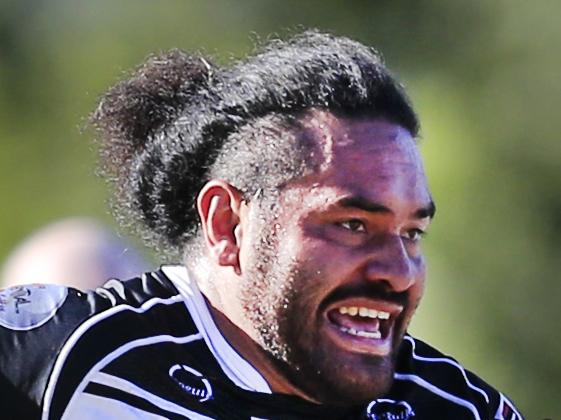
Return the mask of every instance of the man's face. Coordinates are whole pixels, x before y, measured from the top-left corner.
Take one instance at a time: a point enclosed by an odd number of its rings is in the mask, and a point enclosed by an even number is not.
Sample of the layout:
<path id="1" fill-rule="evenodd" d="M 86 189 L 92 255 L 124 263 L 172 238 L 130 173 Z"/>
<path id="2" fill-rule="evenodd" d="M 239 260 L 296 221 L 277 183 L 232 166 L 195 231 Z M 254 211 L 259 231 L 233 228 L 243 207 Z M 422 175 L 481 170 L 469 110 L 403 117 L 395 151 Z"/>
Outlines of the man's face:
<path id="1" fill-rule="evenodd" d="M 387 392 L 392 382 L 396 351 L 423 293 L 425 276 L 425 263 L 420 247 L 420 240 L 430 221 L 432 203 L 417 147 L 407 130 L 381 119 L 340 119 L 326 113 L 316 113 L 306 119 L 307 135 L 313 137 L 319 157 L 318 170 L 313 174 L 293 181 L 281 191 L 276 201 L 250 213 L 250 229 L 244 236 L 245 248 L 241 249 L 244 280 L 240 294 L 244 312 L 252 331 L 250 335 L 272 356 L 289 380 L 317 401 L 349 403 L 373 399 Z"/>

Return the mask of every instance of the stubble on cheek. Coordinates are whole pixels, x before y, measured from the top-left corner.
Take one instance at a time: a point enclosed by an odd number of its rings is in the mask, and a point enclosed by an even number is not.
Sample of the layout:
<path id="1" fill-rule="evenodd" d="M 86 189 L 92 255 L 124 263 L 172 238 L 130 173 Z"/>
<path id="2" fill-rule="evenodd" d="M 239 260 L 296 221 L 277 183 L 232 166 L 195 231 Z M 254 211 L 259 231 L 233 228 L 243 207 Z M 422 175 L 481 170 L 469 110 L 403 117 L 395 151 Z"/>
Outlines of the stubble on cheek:
<path id="1" fill-rule="evenodd" d="M 288 350 L 285 342 L 280 338 L 280 326 L 282 315 L 280 309 L 287 305 L 284 295 L 283 288 L 269 282 L 271 276 L 264 276 L 260 278 L 254 275 L 252 280 L 247 282 L 242 293 L 241 299 L 245 315 L 251 324 L 252 330 L 255 331 L 256 336 L 252 337 L 259 343 L 261 347 L 269 353 L 275 358 L 286 362 L 288 358 Z"/>
<path id="2" fill-rule="evenodd" d="M 254 257 L 250 262 L 243 280 L 239 298 L 246 318 L 249 322 L 254 333 L 253 339 L 257 341 L 260 346 L 276 359 L 287 363 L 288 357 L 288 350 L 287 345 L 280 335 L 280 326 L 286 314 L 293 288 L 293 279 L 288 272 L 283 272 L 278 255 L 279 228 L 274 219 L 271 223 L 262 218 L 259 228 L 259 236 L 255 242 Z"/>
<path id="3" fill-rule="evenodd" d="M 240 297 L 246 317 L 250 322 L 256 334 L 256 340 L 281 366 L 284 371 L 299 371 L 303 364 L 309 363 L 310 355 L 308 351 L 317 340 L 315 334 L 318 330 L 315 298 L 317 292 L 313 286 L 315 279 L 303 268 L 304 264 L 293 256 L 279 250 L 276 242 L 278 235 L 265 235 L 260 242 L 255 262 L 248 271 Z"/>

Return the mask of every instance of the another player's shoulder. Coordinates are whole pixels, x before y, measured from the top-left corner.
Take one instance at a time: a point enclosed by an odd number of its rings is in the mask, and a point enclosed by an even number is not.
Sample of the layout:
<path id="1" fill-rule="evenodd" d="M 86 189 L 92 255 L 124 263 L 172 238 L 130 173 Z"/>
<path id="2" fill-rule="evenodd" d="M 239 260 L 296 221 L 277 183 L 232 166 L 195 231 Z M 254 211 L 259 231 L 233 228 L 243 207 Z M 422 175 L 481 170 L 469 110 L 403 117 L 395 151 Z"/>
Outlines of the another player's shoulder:
<path id="1" fill-rule="evenodd" d="M 400 350 L 398 369 L 395 374 L 395 380 L 413 383 L 425 391 L 437 396 L 441 399 L 463 406 L 479 414 L 479 418 L 519 420 L 523 418 L 512 402 L 503 394 L 478 376 L 460 364 L 456 359 L 445 354 L 419 339 L 406 335 Z"/>

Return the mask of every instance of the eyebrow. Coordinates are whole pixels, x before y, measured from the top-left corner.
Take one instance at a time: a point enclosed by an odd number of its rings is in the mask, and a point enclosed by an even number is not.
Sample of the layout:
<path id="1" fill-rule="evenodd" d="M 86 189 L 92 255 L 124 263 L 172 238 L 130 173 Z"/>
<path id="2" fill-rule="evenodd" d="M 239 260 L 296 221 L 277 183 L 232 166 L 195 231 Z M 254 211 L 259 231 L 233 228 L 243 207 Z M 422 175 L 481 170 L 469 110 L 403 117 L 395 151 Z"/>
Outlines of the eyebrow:
<path id="1" fill-rule="evenodd" d="M 335 204 L 340 207 L 345 208 L 353 208 L 372 213 L 387 214 L 392 214 L 393 212 L 390 208 L 382 204 L 374 202 L 360 196 L 353 196 L 351 197 L 345 197 L 337 201 Z M 415 219 L 433 218 L 436 212 L 436 205 L 432 199 L 427 205 L 416 210 L 412 214 Z"/>

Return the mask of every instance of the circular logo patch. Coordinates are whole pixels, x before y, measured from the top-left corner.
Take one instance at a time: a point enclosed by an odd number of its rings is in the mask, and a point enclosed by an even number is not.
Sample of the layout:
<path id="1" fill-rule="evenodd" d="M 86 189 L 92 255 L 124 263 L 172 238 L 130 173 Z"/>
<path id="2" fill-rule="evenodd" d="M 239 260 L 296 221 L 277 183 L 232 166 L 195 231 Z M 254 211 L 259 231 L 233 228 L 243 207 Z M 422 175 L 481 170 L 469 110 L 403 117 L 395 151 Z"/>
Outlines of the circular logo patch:
<path id="1" fill-rule="evenodd" d="M 366 412 L 368 420 L 407 420 L 412 419 L 415 415 L 410 405 L 404 401 L 397 401 L 389 399 L 378 399 L 371 402 L 368 406 Z"/>
<path id="2" fill-rule="evenodd" d="M 185 392 L 197 398 L 200 402 L 204 402 L 210 399 L 212 399 L 213 395 L 212 389 L 208 380 L 198 371 L 186 365 L 180 364 L 176 364 L 170 368 L 168 374 Z"/>
<path id="3" fill-rule="evenodd" d="M 30 330 L 38 327 L 44 324 L 53 317 L 58 309 L 63 303 L 67 296 L 68 290 L 65 286 L 55 285 L 31 284 L 33 285 L 17 286 L 0 290 L 0 326 L 15 330 Z"/>

